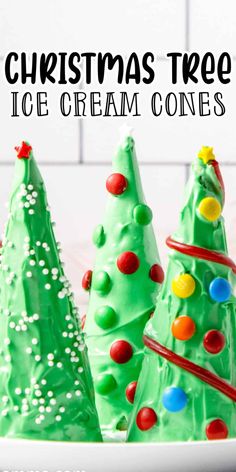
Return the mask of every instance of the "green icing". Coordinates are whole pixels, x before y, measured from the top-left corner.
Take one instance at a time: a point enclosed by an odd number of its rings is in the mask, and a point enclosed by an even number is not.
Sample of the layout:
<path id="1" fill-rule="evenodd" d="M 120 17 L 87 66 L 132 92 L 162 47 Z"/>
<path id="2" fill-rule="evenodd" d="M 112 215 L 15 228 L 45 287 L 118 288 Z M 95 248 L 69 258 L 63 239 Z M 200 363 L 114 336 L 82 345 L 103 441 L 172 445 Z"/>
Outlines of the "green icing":
<path id="1" fill-rule="evenodd" d="M 209 286 L 212 280 L 217 277 L 223 277 L 228 280 L 233 287 L 235 283 L 235 276 L 230 268 L 224 265 L 188 256 L 172 249 L 169 256 L 169 262 L 166 277 L 161 291 L 158 296 L 156 309 L 154 315 L 146 325 L 145 334 L 179 355 L 184 357 L 216 374 L 236 387 L 236 323 L 235 299 L 232 295 L 229 301 L 222 303 L 218 303 L 211 299 L 209 292 Z M 207 439 L 205 430 L 207 425 L 214 419 L 219 418 L 226 423 L 230 437 L 236 437 L 236 406 L 234 402 L 220 392 L 191 374 L 169 362 L 146 347 L 145 354 L 136 394 L 134 406 L 128 432 L 128 441 L 178 441 L 203 440 Z M 178 241 L 218 251 L 227 254 L 224 226 L 224 222 L 222 216 L 218 221 L 213 223 L 204 221 L 199 217 L 197 209 L 201 199 L 207 196 L 213 196 L 218 199 L 223 207 L 223 194 L 211 163 L 204 165 L 198 158 L 193 167 L 191 176 L 187 186 L 184 204 L 180 217 L 180 226 L 173 238 Z M 164 390 L 172 386 L 180 387 L 186 394 L 188 398 L 186 407 L 177 413 L 173 413 L 164 408 L 162 401 Z M 196 331 L 192 338 L 186 341 L 177 340 L 172 334 L 171 327 L 174 320 L 181 315 L 189 315 L 196 324 Z M 174 278 L 182 273 L 189 273 L 194 277 L 196 288 L 193 294 L 188 298 L 183 299 L 179 298 L 172 292 L 171 285 Z M 213 329 L 219 330 L 224 334 L 226 341 L 224 349 L 219 354 L 211 354 L 203 348 L 203 338 L 206 332 Z M 145 406 L 154 409 L 158 418 L 157 423 L 147 431 L 141 431 L 136 424 L 136 418 L 139 410 Z"/>
<path id="2" fill-rule="evenodd" d="M 87 341 L 92 372 L 95 383 L 95 389 L 96 401 L 101 427 L 105 435 L 116 437 L 117 432 L 127 428 L 127 420 L 132 408 L 126 397 L 125 391 L 129 383 L 137 380 L 140 370 L 143 357 L 143 348 L 142 335 L 144 327 L 154 307 L 156 297 L 159 285 L 151 280 L 149 276 L 150 267 L 154 264 L 160 262 L 152 227 L 150 223 L 151 219 L 151 212 L 145 204 L 137 163 L 133 139 L 129 136 L 120 147 L 113 161 L 113 172 L 124 175 L 128 183 L 126 190 L 119 196 L 109 195 L 103 227 L 105 235 L 105 244 L 97 250 L 96 260 L 93 275 L 88 312 L 86 322 Z M 112 360 L 109 354 L 112 343 L 119 340 L 130 342 L 133 350 L 133 354 L 130 360 L 122 364 L 118 364 Z M 139 257 L 140 265 L 137 271 L 129 275 L 123 273 L 118 270 L 117 263 L 118 256 L 127 251 L 133 252 Z M 101 280 L 105 280 L 105 274 L 109 275 L 109 285 L 107 291 L 101 290 Z M 139 222 L 134 218 L 134 214 L 138 215 Z"/>
<path id="3" fill-rule="evenodd" d="M 65 276 L 59 256 L 59 247 L 55 239 L 43 181 L 31 151 L 29 158 L 16 159 L 15 176 L 10 202 L 9 218 L 6 227 L 1 254 L 0 281 L 0 435 L 5 437 L 35 439 L 73 441 L 100 441 L 101 437 L 95 405 L 92 381 L 84 339 L 78 320 L 78 314 L 68 280 Z"/>
<path id="4" fill-rule="evenodd" d="M 98 248 L 102 246 L 105 242 L 105 236 L 104 229 L 102 225 L 98 225 L 95 229 L 93 235 L 93 242 Z"/>

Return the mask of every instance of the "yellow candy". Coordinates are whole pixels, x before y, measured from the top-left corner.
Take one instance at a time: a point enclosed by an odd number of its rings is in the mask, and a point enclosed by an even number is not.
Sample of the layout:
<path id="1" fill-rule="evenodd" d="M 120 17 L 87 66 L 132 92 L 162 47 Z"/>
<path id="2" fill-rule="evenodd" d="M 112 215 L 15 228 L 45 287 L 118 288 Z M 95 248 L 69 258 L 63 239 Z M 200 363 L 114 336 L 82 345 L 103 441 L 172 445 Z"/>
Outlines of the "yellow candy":
<path id="1" fill-rule="evenodd" d="M 202 147 L 198 154 L 198 158 L 202 159 L 205 164 L 206 164 L 210 161 L 214 160 L 215 158 L 215 156 L 213 152 L 213 147 L 206 146 L 202 146 Z"/>
<path id="2" fill-rule="evenodd" d="M 191 275 L 187 274 L 181 274 L 176 277 L 172 282 L 172 290 L 175 295 L 180 298 L 187 298 L 191 296 L 194 293 L 196 284 L 194 279 Z"/>
<path id="3" fill-rule="evenodd" d="M 216 198 L 212 197 L 207 197 L 203 199 L 202 200 L 198 208 L 200 215 L 201 215 L 207 220 L 213 222 L 217 220 L 220 217 L 221 213 L 221 206 L 219 202 Z"/>

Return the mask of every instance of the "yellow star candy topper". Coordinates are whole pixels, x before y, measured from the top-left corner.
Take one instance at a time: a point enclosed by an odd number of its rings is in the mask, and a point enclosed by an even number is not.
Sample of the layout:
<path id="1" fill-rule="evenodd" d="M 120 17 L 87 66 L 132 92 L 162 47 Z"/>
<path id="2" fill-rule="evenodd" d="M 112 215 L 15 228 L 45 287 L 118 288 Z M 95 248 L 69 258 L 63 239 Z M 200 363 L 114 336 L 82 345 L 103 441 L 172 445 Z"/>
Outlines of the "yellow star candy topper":
<path id="1" fill-rule="evenodd" d="M 206 164 L 210 161 L 214 160 L 215 158 L 215 156 L 213 152 L 213 147 L 206 146 L 202 146 L 202 147 L 198 154 L 198 158 L 202 159 L 205 165 Z"/>

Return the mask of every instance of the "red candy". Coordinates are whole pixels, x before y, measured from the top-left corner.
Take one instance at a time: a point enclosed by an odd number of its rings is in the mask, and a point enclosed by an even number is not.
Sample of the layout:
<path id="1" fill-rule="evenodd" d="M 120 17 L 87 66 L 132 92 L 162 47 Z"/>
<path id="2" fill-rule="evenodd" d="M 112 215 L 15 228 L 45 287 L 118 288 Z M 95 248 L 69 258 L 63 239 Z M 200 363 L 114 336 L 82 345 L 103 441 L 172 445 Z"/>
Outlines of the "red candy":
<path id="1" fill-rule="evenodd" d="M 151 280 L 154 280 L 153 281 L 161 284 L 164 280 L 164 272 L 161 266 L 157 264 L 154 264 L 151 268 L 149 272 L 149 277 L 150 275 Z"/>
<path id="2" fill-rule="evenodd" d="M 93 271 L 89 270 L 87 271 L 86 271 L 82 279 L 82 287 L 83 289 L 88 291 L 90 289 L 91 285 L 92 276 L 92 272 Z"/>
<path id="3" fill-rule="evenodd" d="M 123 253 L 118 257 L 117 262 L 117 266 L 120 271 L 125 274 L 131 274 L 135 272 L 136 272 L 139 267 L 140 264 L 139 259 L 135 253 L 128 251 Z"/>
<path id="4" fill-rule="evenodd" d="M 133 350 L 131 345 L 126 341 L 122 340 L 118 340 L 113 343 L 110 349 L 110 356 L 115 363 L 121 364 L 125 363 L 129 361 L 133 354 Z"/>
<path id="5" fill-rule="evenodd" d="M 86 320 L 86 314 L 84 314 L 81 319 L 81 325 L 82 331 L 84 329 Z"/>
<path id="6" fill-rule="evenodd" d="M 210 353 L 215 354 L 219 353 L 224 347 L 225 343 L 225 338 L 223 334 L 220 331 L 216 330 L 209 330 L 205 335 L 203 340 L 203 344 L 206 351 Z"/>
<path id="7" fill-rule="evenodd" d="M 23 141 L 21 145 L 22 146 L 16 146 L 15 149 L 17 152 L 17 156 L 19 159 L 23 158 L 28 159 L 31 151 L 32 149 L 32 147 L 25 142 Z"/>
<path id="8" fill-rule="evenodd" d="M 120 195 L 126 190 L 127 186 L 127 181 L 123 174 L 117 173 L 113 173 L 115 174 L 110 175 L 107 180 L 106 183 L 106 187 L 109 192 L 114 195 Z"/>
<path id="9" fill-rule="evenodd" d="M 207 425 L 206 430 L 206 435 L 209 440 L 226 439 L 228 435 L 228 429 L 226 424 L 220 419 L 215 419 Z"/>
<path id="10" fill-rule="evenodd" d="M 139 429 L 143 431 L 145 431 L 151 429 L 157 422 L 157 416 L 155 412 L 152 408 L 144 407 L 138 412 L 136 419 L 136 423 Z"/>
<path id="11" fill-rule="evenodd" d="M 137 386 L 137 381 L 134 381 L 129 384 L 128 385 L 126 389 L 126 397 L 129 402 L 133 404 L 134 403 L 134 399 Z"/>

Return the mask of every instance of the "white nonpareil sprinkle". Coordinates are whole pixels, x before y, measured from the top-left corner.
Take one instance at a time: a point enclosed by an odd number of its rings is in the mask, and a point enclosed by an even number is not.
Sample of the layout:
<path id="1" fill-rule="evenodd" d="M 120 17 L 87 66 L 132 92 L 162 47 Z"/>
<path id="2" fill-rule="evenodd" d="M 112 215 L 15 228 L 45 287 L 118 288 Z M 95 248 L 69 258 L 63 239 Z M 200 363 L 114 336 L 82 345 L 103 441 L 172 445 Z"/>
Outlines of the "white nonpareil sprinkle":
<path id="1" fill-rule="evenodd" d="M 21 388 L 17 387 L 15 390 L 16 395 L 20 395 L 22 392 Z"/>
<path id="2" fill-rule="evenodd" d="M 42 272 L 44 275 L 48 275 L 49 271 L 47 268 L 44 268 Z"/>
<path id="3" fill-rule="evenodd" d="M 5 346 L 6 345 L 10 345 L 10 341 L 11 342 L 9 338 L 5 338 L 4 341 Z"/>
<path id="4" fill-rule="evenodd" d="M 39 263 L 39 265 L 43 267 L 44 265 L 45 267 L 45 261 L 44 260 L 40 260 Z"/>
<path id="5" fill-rule="evenodd" d="M 37 338 L 33 338 L 32 340 L 32 344 L 35 345 L 39 344 L 38 343 L 38 339 Z"/>
<path id="6" fill-rule="evenodd" d="M 39 241 L 37 241 L 36 244 L 36 246 L 41 246 L 41 242 Z"/>
<path id="7" fill-rule="evenodd" d="M 58 422 L 62 420 L 60 419 L 62 419 L 60 415 L 57 415 L 55 418 L 57 422 L 58 420 Z"/>
<path id="8" fill-rule="evenodd" d="M 31 259 L 29 262 L 29 263 L 31 266 L 35 266 L 36 263 L 35 260 Z"/>
<path id="9" fill-rule="evenodd" d="M 27 347 L 26 349 L 26 353 L 29 354 L 33 353 L 32 352 L 32 348 L 31 347 Z"/>
<path id="10" fill-rule="evenodd" d="M 64 413 L 65 411 L 65 406 L 64 408 L 63 406 L 59 408 L 59 412 L 61 413 Z"/>
<path id="11" fill-rule="evenodd" d="M 72 397 L 72 395 L 69 391 L 66 395 L 66 398 L 71 399 Z"/>
<path id="12" fill-rule="evenodd" d="M 26 274 L 27 277 L 30 278 L 32 277 L 32 272 L 31 271 L 27 271 Z"/>
<path id="13" fill-rule="evenodd" d="M 56 399 L 52 398 L 50 400 L 50 404 L 52 405 L 56 405 Z"/>
<path id="14" fill-rule="evenodd" d="M 60 362 L 58 362 L 57 365 L 58 368 L 62 368 L 62 363 Z"/>
<path id="15" fill-rule="evenodd" d="M 58 269 L 57 268 L 53 268 L 51 271 L 53 275 L 59 274 L 58 273 Z"/>
<path id="16" fill-rule="evenodd" d="M 28 211 L 29 215 L 33 215 L 34 214 L 34 210 L 33 209 L 29 209 L 29 213 Z"/>
<path id="17" fill-rule="evenodd" d="M 53 360 L 54 358 L 54 354 L 53 353 L 49 353 L 47 356 L 48 360 Z"/>
<path id="18" fill-rule="evenodd" d="M 51 284 L 47 283 L 46 285 L 45 283 L 45 288 L 46 290 L 50 290 L 51 288 Z"/>
<path id="19" fill-rule="evenodd" d="M 38 363 L 41 359 L 41 356 L 39 355 L 35 355 L 35 359 Z"/>
<path id="20" fill-rule="evenodd" d="M 48 397 L 51 397 L 49 398 L 53 397 L 53 392 L 52 391 L 48 391 L 47 393 Z"/>

